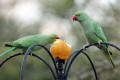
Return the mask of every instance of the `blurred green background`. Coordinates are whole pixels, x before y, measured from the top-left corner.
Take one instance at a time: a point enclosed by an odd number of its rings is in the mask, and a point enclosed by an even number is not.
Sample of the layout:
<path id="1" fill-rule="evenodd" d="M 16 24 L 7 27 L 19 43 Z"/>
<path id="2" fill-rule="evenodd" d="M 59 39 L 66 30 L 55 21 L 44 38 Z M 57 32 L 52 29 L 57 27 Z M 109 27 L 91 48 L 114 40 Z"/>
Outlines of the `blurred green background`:
<path id="1" fill-rule="evenodd" d="M 75 11 L 84 11 L 95 20 L 99 22 L 101 24 L 106 36 L 107 36 L 109 42 L 116 44 L 118 46 L 120 46 L 120 4 L 119 6 L 120 0 L 0 0 L 0 54 L 9 48 L 7 48 L 3 46 L 4 42 L 11 41 L 15 40 L 23 36 L 26 36 L 32 34 L 44 33 L 47 34 L 52 33 L 56 33 L 62 37 L 62 39 L 65 39 L 68 43 L 72 45 L 73 51 L 77 49 L 81 49 L 83 45 L 85 45 L 87 42 L 84 35 L 79 23 L 75 21 L 73 24 L 72 17 Z M 97 71 L 100 80 L 120 80 L 120 52 L 113 48 L 111 48 L 113 55 L 114 61 L 117 67 L 113 70 L 110 65 L 105 58 L 101 51 L 95 47 L 91 47 L 86 51 L 92 59 L 95 64 Z M 41 62 L 33 57 L 28 57 L 27 62 L 25 68 L 24 80 L 51 80 L 53 79 L 47 67 Z M 69 80 L 95 80 L 94 76 L 93 75 L 92 69 L 87 59 L 82 55 L 81 56 L 80 54 L 73 64 L 69 74 Z M 0 68 L 0 80 L 20 80 L 20 70 L 21 62 L 23 58 L 23 56 L 18 56 L 8 61 L 4 66 Z M 43 57 L 53 66 L 51 60 L 44 50 L 39 50 L 41 51 L 33 52 Z M 10 55 L 22 51 L 18 50 L 10 53 L 0 58 L 0 62 Z"/>

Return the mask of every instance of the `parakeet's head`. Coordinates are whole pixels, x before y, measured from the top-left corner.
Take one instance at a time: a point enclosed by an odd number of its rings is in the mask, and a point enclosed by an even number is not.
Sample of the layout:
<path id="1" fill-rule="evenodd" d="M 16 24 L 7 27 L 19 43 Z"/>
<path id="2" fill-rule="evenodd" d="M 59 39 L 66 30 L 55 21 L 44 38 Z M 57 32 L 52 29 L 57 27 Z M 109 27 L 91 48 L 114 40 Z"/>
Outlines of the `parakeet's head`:
<path id="1" fill-rule="evenodd" d="M 53 40 L 60 39 L 60 37 L 56 34 L 50 34 L 49 37 Z"/>
<path id="2" fill-rule="evenodd" d="M 77 21 L 81 22 L 89 18 L 89 16 L 84 12 L 77 11 L 77 13 L 76 11 L 73 17 L 72 16 L 73 21 Z"/>

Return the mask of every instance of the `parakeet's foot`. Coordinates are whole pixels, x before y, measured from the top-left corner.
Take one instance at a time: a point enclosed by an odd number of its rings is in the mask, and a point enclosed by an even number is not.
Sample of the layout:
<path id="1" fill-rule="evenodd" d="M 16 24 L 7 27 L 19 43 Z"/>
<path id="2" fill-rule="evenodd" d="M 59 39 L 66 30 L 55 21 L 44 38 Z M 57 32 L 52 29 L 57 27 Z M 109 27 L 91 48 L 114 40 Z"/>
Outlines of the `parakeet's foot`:
<path id="1" fill-rule="evenodd" d="M 85 50 L 86 50 L 86 46 L 89 44 L 85 44 L 85 46 L 84 44 L 82 49 Z"/>
<path id="2" fill-rule="evenodd" d="M 32 55 L 32 53 L 28 53 L 30 54 L 31 57 Z"/>
<path id="3" fill-rule="evenodd" d="M 104 41 L 101 40 L 98 41 L 99 46 L 102 44 L 100 43 Z"/>

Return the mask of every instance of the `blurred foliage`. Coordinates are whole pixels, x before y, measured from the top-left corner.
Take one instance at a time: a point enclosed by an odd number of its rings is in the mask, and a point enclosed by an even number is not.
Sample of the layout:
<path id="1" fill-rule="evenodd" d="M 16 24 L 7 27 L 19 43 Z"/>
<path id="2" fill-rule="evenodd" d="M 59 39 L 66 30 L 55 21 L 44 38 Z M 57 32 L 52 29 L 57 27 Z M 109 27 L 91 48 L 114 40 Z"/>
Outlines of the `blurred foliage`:
<path id="1" fill-rule="evenodd" d="M 102 21 L 97 20 L 103 25 L 103 29 L 109 41 L 110 42 L 120 46 L 120 20 L 120 11 L 119 0 L 116 0 L 116 3 L 112 4 L 112 3 L 108 1 L 110 7 L 109 8 L 103 7 L 102 8 L 98 6 L 100 1 L 90 0 L 81 0 L 39 0 L 38 3 L 39 5 L 43 4 L 43 14 L 42 18 L 39 23 L 27 25 L 23 24 L 25 23 L 18 24 L 16 20 L 6 18 L 6 15 L 2 14 L 3 13 L 1 10 L 6 9 L 6 5 L 10 5 L 9 4 L 3 5 L 5 6 L 0 6 L 0 31 L 0 53 L 1 53 L 8 49 L 3 46 L 4 42 L 15 40 L 23 36 L 40 33 L 42 32 L 42 27 L 43 23 L 47 24 L 46 20 L 50 21 L 49 20 L 48 18 L 44 20 L 43 16 L 46 16 L 46 14 L 51 14 L 55 16 L 55 18 L 59 18 L 61 20 L 65 20 L 70 22 L 70 27 L 69 36 L 74 36 L 75 37 L 71 40 L 75 40 L 74 44 L 71 46 L 74 46 L 73 51 L 77 49 L 80 49 L 83 45 L 87 43 L 87 42 L 79 23 L 73 23 L 71 20 L 72 16 L 76 10 L 81 10 L 86 11 L 89 7 L 93 11 L 87 11 L 90 13 L 95 12 L 92 17 L 94 17 L 95 14 L 99 14 L 99 10 L 100 11 L 105 15 L 99 16 L 98 15 L 98 19 L 102 17 Z M 113 70 L 110 65 L 106 60 L 104 56 L 100 50 L 95 47 L 92 47 L 86 51 L 92 59 L 94 61 L 97 71 L 100 80 L 119 80 L 120 78 L 120 55 L 118 51 L 112 48 L 111 49 L 113 53 L 113 57 L 116 65 L 116 68 Z M 25 80 L 51 80 L 53 79 L 48 69 L 43 63 L 36 59 L 32 57 L 28 57 L 27 62 L 25 68 L 25 74 L 24 76 Z M 79 55 L 78 57 L 73 64 L 69 74 L 69 80 L 94 80 L 92 69 L 88 61 L 83 55 Z M 14 58 L 9 61 L 1 68 L 0 69 L 0 80 L 19 80 L 20 78 L 20 70 L 21 62 L 23 58 L 23 56 Z M 45 58 L 51 65 L 52 63 L 50 59 L 43 50 L 39 50 L 41 51 L 34 52 L 41 56 Z M 0 62 L 4 59 L 10 55 L 21 51 L 19 50 L 10 53 L 0 58 Z M 14 4 L 20 3 L 20 1 L 14 0 L 12 1 L 18 1 Z M 59 25 L 55 27 L 57 27 L 62 28 Z M 65 29 L 69 29 L 67 25 Z M 68 36 L 64 36 L 66 40 Z M 100 5 L 104 6 L 104 3 Z M 2 1 L 0 1 L 1 3 L 2 5 Z M 48 26 L 52 27 L 51 25 Z M 63 24 L 65 23 L 60 23 Z"/>
<path id="2" fill-rule="evenodd" d="M 49 0 L 41 0 L 40 3 L 42 1 L 44 3 L 45 7 L 45 12 L 48 11 L 49 11 L 55 14 L 60 17 L 61 15 L 61 17 L 65 17 L 65 14 L 66 16 L 68 12 L 71 7 L 72 9 L 73 3 L 74 0 L 69 1 L 71 0 L 57 0 L 53 1 Z M 49 4 L 48 5 L 48 3 L 49 3 Z M 52 9 L 52 10 L 51 11 L 51 9 Z"/>

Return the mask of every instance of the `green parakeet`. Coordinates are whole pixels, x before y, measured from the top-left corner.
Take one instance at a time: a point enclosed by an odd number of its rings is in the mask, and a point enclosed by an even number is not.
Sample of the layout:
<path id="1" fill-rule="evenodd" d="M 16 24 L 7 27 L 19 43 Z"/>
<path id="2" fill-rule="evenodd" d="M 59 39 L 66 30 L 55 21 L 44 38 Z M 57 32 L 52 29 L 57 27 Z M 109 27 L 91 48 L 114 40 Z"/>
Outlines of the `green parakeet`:
<path id="1" fill-rule="evenodd" d="M 12 47 L 3 53 L 1 54 L 0 55 L 1 56 L 2 56 L 14 50 L 18 49 L 22 49 L 23 51 L 24 52 L 25 52 L 27 48 L 31 46 L 33 44 L 38 43 L 43 45 L 47 45 L 54 42 L 57 38 L 58 39 L 60 38 L 55 34 L 51 34 L 47 35 L 43 34 L 35 34 L 37 35 L 32 35 L 20 38 L 20 39 L 10 42 L 5 43 L 5 46 L 10 47 Z M 40 47 L 36 47 L 31 50 L 34 51 L 40 49 Z"/>
<path id="2" fill-rule="evenodd" d="M 72 19 L 79 22 L 81 25 L 84 31 L 84 33 L 89 43 L 100 42 L 98 41 L 107 42 L 107 40 L 106 36 L 105 36 L 103 31 L 100 25 L 98 24 L 100 23 L 98 23 L 89 17 L 86 13 L 77 11 L 77 13 L 76 11 Z M 106 45 L 95 45 L 100 49 L 101 49 L 106 57 L 112 65 L 113 69 L 115 66 L 115 65 L 113 61 L 111 54 L 112 56 L 112 54 L 108 48 L 108 46 Z"/>

